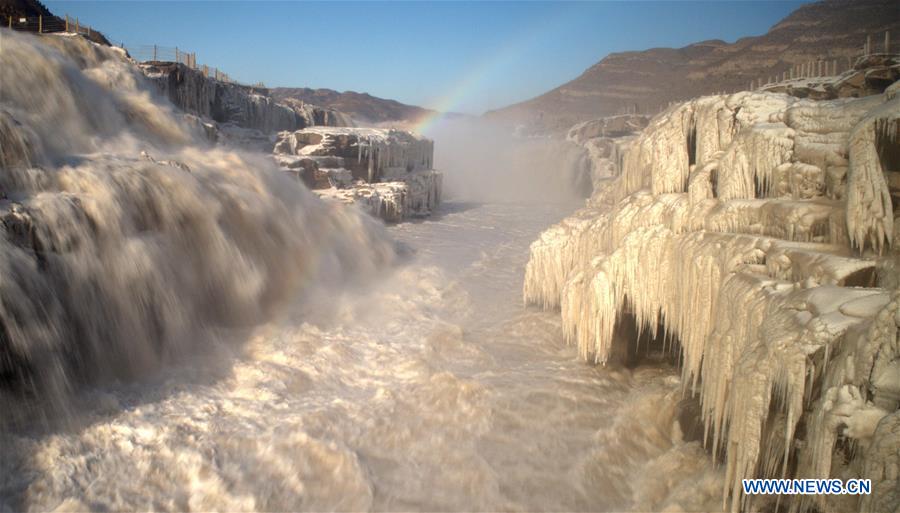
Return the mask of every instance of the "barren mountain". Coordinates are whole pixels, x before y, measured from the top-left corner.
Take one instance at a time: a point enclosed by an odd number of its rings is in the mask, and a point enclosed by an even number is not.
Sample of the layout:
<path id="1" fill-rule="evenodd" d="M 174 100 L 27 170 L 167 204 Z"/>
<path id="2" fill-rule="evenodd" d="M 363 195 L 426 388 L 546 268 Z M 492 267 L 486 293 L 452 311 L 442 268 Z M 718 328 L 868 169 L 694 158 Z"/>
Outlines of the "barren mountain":
<path id="1" fill-rule="evenodd" d="M 883 52 L 885 30 L 891 31 L 893 52 L 900 49 L 900 8 L 895 0 L 826 0 L 800 7 L 761 36 L 743 38 L 733 43 L 716 40 L 698 42 L 679 49 L 663 48 L 610 54 L 575 79 L 533 99 L 490 112 L 485 115 L 495 119 L 531 124 L 550 130 L 563 130 L 580 121 L 632 111 L 654 114 L 671 101 L 688 99 L 702 94 L 746 89 L 751 81 L 780 76 L 796 65 L 822 60 L 841 71 L 847 68 L 849 60 L 862 55 L 867 35 L 871 35 L 873 51 Z"/>
<path id="2" fill-rule="evenodd" d="M 347 113 L 355 119 L 372 123 L 378 123 L 396 121 L 413 121 L 435 112 L 421 107 L 408 105 L 392 100 L 375 97 L 368 94 L 350 91 L 340 92 L 329 89 L 291 88 L 271 88 L 270 93 L 277 101 L 290 98 Z"/>

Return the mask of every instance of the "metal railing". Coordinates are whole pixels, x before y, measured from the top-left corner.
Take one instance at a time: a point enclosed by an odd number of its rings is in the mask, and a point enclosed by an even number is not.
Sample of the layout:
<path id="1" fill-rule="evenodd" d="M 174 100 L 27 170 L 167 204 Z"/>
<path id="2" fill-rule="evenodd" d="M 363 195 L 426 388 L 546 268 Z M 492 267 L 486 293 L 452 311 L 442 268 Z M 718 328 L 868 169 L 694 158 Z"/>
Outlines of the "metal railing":
<path id="1" fill-rule="evenodd" d="M 14 30 L 41 33 L 51 33 L 66 32 L 84 34 L 90 37 L 94 35 L 95 31 L 88 25 L 81 23 L 77 17 L 71 17 L 67 15 L 63 18 L 52 16 L 38 16 L 34 17 L 18 16 L 8 15 L 6 21 L 7 28 Z"/>
<path id="2" fill-rule="evenodd" d="M 169 47 L 157 45 L 123 45 L 130 56 L 139 63 L 179 63 L 201 72 L 207 77 L 226 83 L 245 85 L 235 80 L 226 73 L 217 68 L 204 64 L 198 64 L 196 54 L 177 47 Z M 260 82 L 251 86 L 261 88 L 266 87 Z"/>
<path id="3" fill-rule="evenodd" d="M 859 61 L 873 55 L 891 55 L 892 48 L 896 55 L 900 49 L 900 41 L 891 41 L 890 31 L 885 31 L 883 35 L 883 43 L 879 45 L 875 44 L 872 35 L 868 35 L 864 44 L 859 49 L 860 53 L 854 56 L 825 56 L 792 66 L 779 74 L 771 75 L 750 81 L 748 89 L 753 90 L 780 83 L 800 79 L 838 76 L 848 71 L 853 70 Z"/>

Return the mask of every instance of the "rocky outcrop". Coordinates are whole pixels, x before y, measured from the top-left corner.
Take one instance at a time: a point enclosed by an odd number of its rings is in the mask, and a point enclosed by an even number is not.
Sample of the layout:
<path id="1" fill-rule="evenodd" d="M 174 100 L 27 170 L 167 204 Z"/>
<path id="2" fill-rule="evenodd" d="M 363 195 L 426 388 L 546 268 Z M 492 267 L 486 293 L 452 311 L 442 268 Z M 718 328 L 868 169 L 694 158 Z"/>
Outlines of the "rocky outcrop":
<path id="1" fill-rule="evenodd" d="M 784 79 L 763 85 L 759 89 L 770 92 L 781 92 L 796 97 L 823 100 L 852 97 L 862 97 L 881 93 L 889 86 L 900 79 L 900 54 L 873 54 L 858 59 L 850 69 L 839 74 L 806 78 L 794 77 L 794 72 L 786 73 Z"/>
<path id="2" fill-rule="evenodd" d="M 405 219 L 429 216 L 440 202 L 442 187 L 442 175 L 434 170 L 414 172 L 399 180 L 376 183 L 365 183 L 361 182 L 346 186 L 338 186 L 316 190 L 320 197 L 358 206 L 367 212 L 390 223 L 400 222 Z"/>
<path id="3" fill-rule="evenodd" d="M 831 66 L 837 64 L 840 72 L 846 70 L 862 53 L 867 36 L 874 35 L 872 53 L 881 52 L 883 31 L 891 31 L 896 49 L 900 25 L 894 0 L 826 0 L 802 6 L 761 36 L 742 38 L 733 43 L 717 40 L 699 42 L 682 48 L 660 48 L 610 54 L 576 78 L 540 96 L 487 114 L 490 118 L 532 125 L 542 130 L 562 132 L 578 122 L 628 111 L 654 114 L 674 101 L 683 101 L 701 94 L 715 94 L 746 89 L 751 80 L 782 76 L 796 66 L 823 59 L 829 66 L 829 72 L 810 73 L 805 76 L 830 74 Z"/>
<path id="4" fill-rule="evenodd" d="M 354 179 L 375 182 L 388 178 L 398 178 L 412 172 L 431 169 L 433 157 L 433 141 L 405 131 L 386 129 L 362 128 L 335 128 L 314 127 L 302 130 L 281 133 L 273 151 L 278 155 L 290 155 L 302 157 L 336 157 L 340 166 L 350 170 Z"/>
<path id="5" fill-rule="evenodd" d="M 434 142 L 409 132 L 389 129 L 313 127 L 292 132 L 286 131 L 280 133 L 274 148 L 274 158 L 283 169 L 293 173 L 323 197 L 361 205 L 367 211 L 389 222 L 395 222 L 409 217 L 427 215 L 439 204 L 441 191 L 441 174 L 432 169 Z"/>
<path id="6" fill-rule="evenodd" d="M 592 139 L 601 137 L 608 138 L 614 138 L 636 133 L 644 129 L 648 124 L 650 116 L 630 114 L 596 119 L 577 124 L 570 129 L 567 134 L 567 139 L 578 144 L 583 144 Z"/>
<path id="7" fill-rule="evenodd" d="M 140 65 L 146 76 L 157 85 L 160 92 L 179 108 L 189 113 L 225 124 L 232 124 L 242 128 L 259 130 L 265 134 L 283 130 L 295 130 L 319 124 L 338 126 L 352 123 L 346 115 L 335 111 L 301 103 L 279 103 L 269 96 L 266 89 L 224 82 L 205 76 L 202 72 L 179 63 L 161 62 L 149 62 Z"/>
<path id="8" fill-rule="evenodd" d="M 525 302 L 561 310 L 565 336 L 579 347 L 583 357 L 603 364 L 627 337 L 617 336 L 631 318 L 644 334 L 680 352 L 685 390 L 700 399 L 705 441 L 711 452 L 725 459 L 726 496 L 733 510 L 763 507 L 762 498 L 742 496 L 742 477 L 872 478 L 872 496 L 806 496 L 793 498 L 798 509 L 892 511 L 898 507 L 897 455 L 900 449 L 896 426 L 900 415 L 900 294 L 897 177 L 900 148 L 900 100 L 896 84 L 877 96 L 820 101 L 761 91 L 709 96 L 676 105 L 656 116 L 640 134 L 590 139 L 582 144 L 595 146 L 595 166 L 606 170 L 586 208 L 547 231 L 532 246 L 524 286 Z"/>
<path id="9" fill-rule="evenodd" d="M 373 124 L 392 122 L 412 122 L 436 114 L 434 111 L 420 107 L 405 104 L 392 100 L 375 97 L 366 93 L 359 93 L 351 91 L 340 92 L 330 89 L 290 88 L 273 88 L 271 92 L 272 96 L 281 102 L 292 100 L 321 106 L 348 114 L 358 120 Z"/>

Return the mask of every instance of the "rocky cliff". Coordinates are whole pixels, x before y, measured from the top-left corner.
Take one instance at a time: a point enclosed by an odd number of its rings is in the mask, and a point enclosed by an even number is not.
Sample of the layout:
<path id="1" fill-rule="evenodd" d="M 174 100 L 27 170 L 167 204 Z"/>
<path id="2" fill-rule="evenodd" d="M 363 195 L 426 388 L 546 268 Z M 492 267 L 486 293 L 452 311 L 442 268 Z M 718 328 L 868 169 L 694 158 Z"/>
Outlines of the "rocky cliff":
<path id="1" fill-rule="evenodd" d="M 686 393 L 699 399 L 703 438 L 710 452 L 725 459 L 725 497 L 734 511 L 775 505 L 742 495 L 742 477 L 867 478 L 873 481 L 872 496 L 807 496 L 781 499 L 798 508 L 825 511 L 893 511 L 900 506 L 900 481 L 896 472 L 900 450 L 900 212 L 900 82 L 875 96 L 821 101 L 764 91 L 707 96 L 675 105 L 651 120 L 642 132 L 607 134 L 574 130 L 571 137 L 593 148 L 596 190 L 587 207 L 546 232 L 532 246 L 524 286 L 525 302 L 561 311 L 564 332 L 587 359 L 603 364 L 634 343 L 656 345 L 678 354 Z"/>
<path id="2" fill-rule="evenodd" d="M 268 133 L 284 130 L 295 130 L 319 124 L 338 126 L 351 125 L 352 121 L 342 113 L 304 103 L 279 103 L 269 95 L 267 89 L 222 82 L 206 76 L 202 72 L 179 63 L 151 62 L 141 64 L 142 70 L 156 85 L 161 93 L 168 98 L 179 108 L 189 113 L 221 123 L 229 123 L 242 128 L 253 129 Z"/>
<path id="3" fill-rule="evenodd" d="M 751 80 L 781 76 L 796 66 L 819 60 L 838 65 L 841 72 L 848 67 L 848 59 L 855 59 L 862 54 L 867 35 L 874 35 L 872 51 L 882 51 L 883 31 L 890 30 L 894 35 L 894 45 L 900 45 L 900 16 L 893 0 L 826 0 L 801 7 L 761 36 L 743 38 L 733 43 L 716 40 L 699 42 L 679 49 L 663 48 L 610 54 L 577 78 L 533 99 L 488 113 L 489 117 L 521 123 L 537 124 L 544 129 L 564 131 L 577 122 L 632 111 L 654 114 L 673 101 L 682 101 L 700 94 L 711 94 L 745 89 Z"/>

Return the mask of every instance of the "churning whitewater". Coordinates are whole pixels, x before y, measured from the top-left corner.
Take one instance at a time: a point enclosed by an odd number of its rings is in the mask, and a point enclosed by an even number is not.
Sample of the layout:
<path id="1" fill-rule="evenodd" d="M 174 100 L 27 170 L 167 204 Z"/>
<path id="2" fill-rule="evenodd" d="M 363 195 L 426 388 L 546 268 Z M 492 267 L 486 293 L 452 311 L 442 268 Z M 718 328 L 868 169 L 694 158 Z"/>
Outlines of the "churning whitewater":
<path id="1" fill-rule="evenodd" d="M 0 167 L 7 236 L 0 244 L 0 511 L 133 510 L 640 510 L 721 508 L 722 477 L 697 441 L 685 442 L 675 416 L 682 389 L 676 370 L 661 356 L 635 369 L 588 366 L 563 341 L 558 315 L 521 307 L 520 291 L 530 242 L 575 206 L 450 201 L 431 220 L 385 228 L 352 208 L 321 201 L 262 156 L 209 145 L 202 122 L 174 111 L 119 50 L 95 46 L 77 37 L 34 37 L 4 33 L 1 50 Z"/>
<path id="2" fill-rule="evenodd" d="M 666 364 L 648 364 L 635 370 L 592 367 L 579 360 L 576 349 L 564 344 L 557 315 L 520 307 L 520 288 L 528 243 L 551 221 L 565 215 L 567 208 L 526 205 L 486 205 L 449 202 L 435 220 L 393 227 L 390 232 L 411 252 L 406 261 L 373 282 L 341 292 L 325 291 L 248 334 L 242 350 L 193 358 L 145 383 L 94 388 L 76 399 L 87 412 L 77 425 L 49 432 L 5 434 L 3 494 L 10 509 L 207 510 L 432 510 L 656 510 L 674 505 L 691 509 L 720 508 L 721 479 L 698 442 L 684 443 L 673 417 L 681 391 L 676 371 Z"/>

